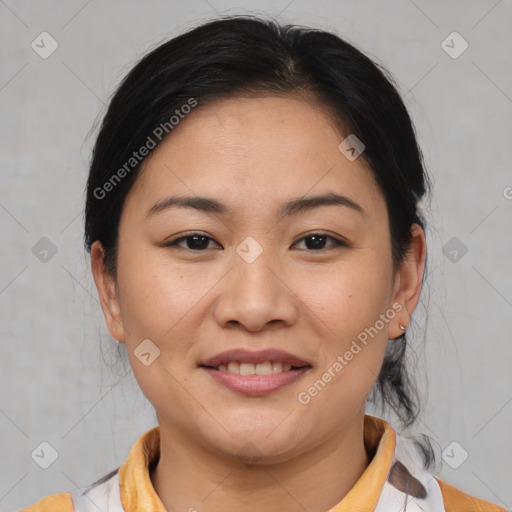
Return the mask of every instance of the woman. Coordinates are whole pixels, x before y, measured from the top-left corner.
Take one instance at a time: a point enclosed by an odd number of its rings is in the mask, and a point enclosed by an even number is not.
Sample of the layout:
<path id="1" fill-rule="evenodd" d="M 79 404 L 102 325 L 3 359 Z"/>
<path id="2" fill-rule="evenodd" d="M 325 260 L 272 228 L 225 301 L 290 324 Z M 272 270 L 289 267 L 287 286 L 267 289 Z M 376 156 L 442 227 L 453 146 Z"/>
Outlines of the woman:
<path id="1" fill-rule="evenodd" d="M 83 493 L 64 493 L 44 498 L 25 511 L 82 512 L 93 510 L 140 512 L 237 510 L 245 511 L 498 511 L 504 509 L 466 494 L 433 476 L 431 445 L 399 436 L 387 422 L 364 413 L 367 401 L 380 399 L 408 427 L 418 416 L 418 403 L 405 367 L 406 333 L 421 292 L 426 260 L 425 224 L 418 205 L 429 186 L 410 118 L 389 76 L 349 43 L 330 33 L 280 25 L 256 18 L 234 17 L 209 22 L 159 46 L 134 67 L 111 100 L 96 143 L 87 188 L 85 239 L 91 254 L 92 270 L 110 335 L 125 346 L 136 380 L 156 411 L 159 425 L 143 435 L 133 447 L 124 465 Z"/>

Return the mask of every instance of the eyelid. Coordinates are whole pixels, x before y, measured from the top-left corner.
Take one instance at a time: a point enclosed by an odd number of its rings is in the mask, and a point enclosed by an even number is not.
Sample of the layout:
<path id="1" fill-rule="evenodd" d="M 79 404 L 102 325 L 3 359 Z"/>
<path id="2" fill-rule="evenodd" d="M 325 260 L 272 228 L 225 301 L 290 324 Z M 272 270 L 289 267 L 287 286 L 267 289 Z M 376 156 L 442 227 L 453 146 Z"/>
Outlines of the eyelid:
<path id="1" fill-rule="evenodd" d="M 177 237 L 170 240 L 164 243 L 164 247 L 171 247 L 175 246 L 194 252 L 205 252 L 198 250 L 195 251 L 179 245 L 178 244 L 188 238 L 195 236 L 201 236 L 206 238 L 214 242 L 218 245 L 222 247 L 220 243 L 218 242 L 212 237 L 206 233 L 201 232 L 197 231 L 193 231 L 188 233 L 182 234 Z"/>
<path id="2" fill-rule="evenodd" d="M 301 238 L 294 242 L 291 247 L 295 246 L 300 242 L 309 237 L 317 235 L 319 236 L 323 236 L 332 241 L 332 244 L 326 248 L 316 250 L 306 249 L 298 249 L 310 252 L 322 252 L 327 250 L 331 247 L 348 247 L 349 245 L 342 237 L 335 236 L 323 231 L 312 231 L 301 236 Z M 166 242 L 163 246 L 170 247 L 176 246 L 194 252 L 204 252 L 207 250 L 195 250 L 180 246 L 179 243 L 193 236 L 202 236 L 222 247 L 222 245 L 209 235 L 202 232 L 195 231 L 183 234 Z"/>
<path id="3" fill-rule="evenodd" d="M 332 235 L 330 233 L 322 231 L 313 231 L 311 232 L 301 236 L 302 237 L 292 244 L 292 247 L 298 243 L 309 237 L 317 235 L 324 236 L 332 241 L 334 243 L 329 247 L 322 249 L 317 250 L 299 249 L 304 250 L 310 252 L 322 252 L 327 250 L 331 247 L 338 247 L 342 246 L 345 247 L 349 247 L 348 242 L 341 237 Z"/>

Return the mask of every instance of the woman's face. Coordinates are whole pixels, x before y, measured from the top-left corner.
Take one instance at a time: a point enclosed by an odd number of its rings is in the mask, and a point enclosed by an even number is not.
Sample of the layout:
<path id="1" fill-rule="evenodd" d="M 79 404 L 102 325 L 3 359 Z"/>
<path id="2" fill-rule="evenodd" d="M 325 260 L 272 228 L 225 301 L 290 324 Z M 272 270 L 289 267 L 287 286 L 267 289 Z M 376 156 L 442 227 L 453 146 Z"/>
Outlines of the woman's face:
<path id="1" fill-rule="evenodd" d="M 360 157 L 351 161 L 338 148 L 343 139 L 322 108 L 299 98 L 268 97 L 225 99 L 194 110 L 148 158 L 124 204 L 119 230 L 116 282 L 106 275 L 106 286 L 97 279 L 110 333 L 125 343 L 134 374 L 146 397 L 154 405 L 161 428 L 178 439 L 233 457 L 246 447 L 269 460 L 285 460 L 337 436 L 348 424 L 361 420 L 366 398 L 379 373 L 388 339 L 402 334 L 397 324 L 408 320 L 404 305 L 412 312 L 410 292 L 421 269 L 401 275 L 393 272 L 387 209 L 383 195 Z M 92 252 L 96 278 L 101 253 L 97 246 Z"/>

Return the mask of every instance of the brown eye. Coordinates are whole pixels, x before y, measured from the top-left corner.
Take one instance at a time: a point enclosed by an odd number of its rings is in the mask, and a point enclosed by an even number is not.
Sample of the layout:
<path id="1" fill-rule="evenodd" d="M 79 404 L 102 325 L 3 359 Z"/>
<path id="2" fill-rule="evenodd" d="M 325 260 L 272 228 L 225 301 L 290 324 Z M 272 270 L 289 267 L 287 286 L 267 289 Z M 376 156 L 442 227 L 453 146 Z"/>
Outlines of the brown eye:
<path id="1" fill-rule="evenodd" d="M 182 236 L 165 244 L 165 246 L 170 247 L 177 246 L 194 251 L 203 251 L 209 248 L 209 243 L 212 241 L 216 243 L 213 238 L 207 236 L 200 233 L 193 233 L 189 235 Z"/>
<path id="2" fill-rule="evenodd" d="M 332 236 L 326 234 L 320 233 L 314 233 L 302 238 L 296 245 L 300 242 L 305 241 L 305 249 L 313 251 L 318 251 L 323 250 L 330 247 L 327 244 L 330 239 L 331 243 L 331 246 L 337 247 L 338 246 L 344 246 L 348 245 L 336 238 Z"/>

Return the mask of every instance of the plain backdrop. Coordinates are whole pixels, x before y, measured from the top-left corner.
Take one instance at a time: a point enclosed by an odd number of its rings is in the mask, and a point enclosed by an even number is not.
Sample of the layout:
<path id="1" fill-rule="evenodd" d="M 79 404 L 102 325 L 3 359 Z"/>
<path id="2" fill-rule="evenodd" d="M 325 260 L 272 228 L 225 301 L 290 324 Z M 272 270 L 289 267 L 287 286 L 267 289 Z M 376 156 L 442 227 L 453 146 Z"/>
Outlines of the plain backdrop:
<path id="1" fill-rule="evenodd" d="M 392 71 L 412 115 L 434 185 L 428 217 L 429 274 L 411 332 L 417 355 L 417 376 L 426 400 L 418 430 L 431 436 L 438 451 L 440 476 L 465 491 L 510 508 L 512 504 L 511 470 L 512 375 L 510 320 L 512 316 L 512 176 L 510 164 L 512 100 L 512 4 L 511 0 L 446 1 L 406 0 L 378 1 L 291 0 L 261 1 L 202 0 L 174 1 L 4 1 L 0 1 L 0 239 L 0 315 L 1 345 L 0 370 L 0 510 L 7 511 L 31 504 L 42 496 L 86 486 L 123 463 L 134 441 L 155 423 L 154 412 L 122 365 L 117 364 L 117 347 L 106 331 L 82 243 L 83 194 L 94 135 L 93 126 L 119 81 L 142 54 L 161 41 L 220 14 L 252 13 L 274 15 L 278 20 L 332 30 L 356 45 Z M 35 463 L 43 442 L 49 443 L 59 456 L 47 470 Z M 45 37 L 45 52 L 58 43 L 58 48 L 45 59 L 40 39 Z"/>

